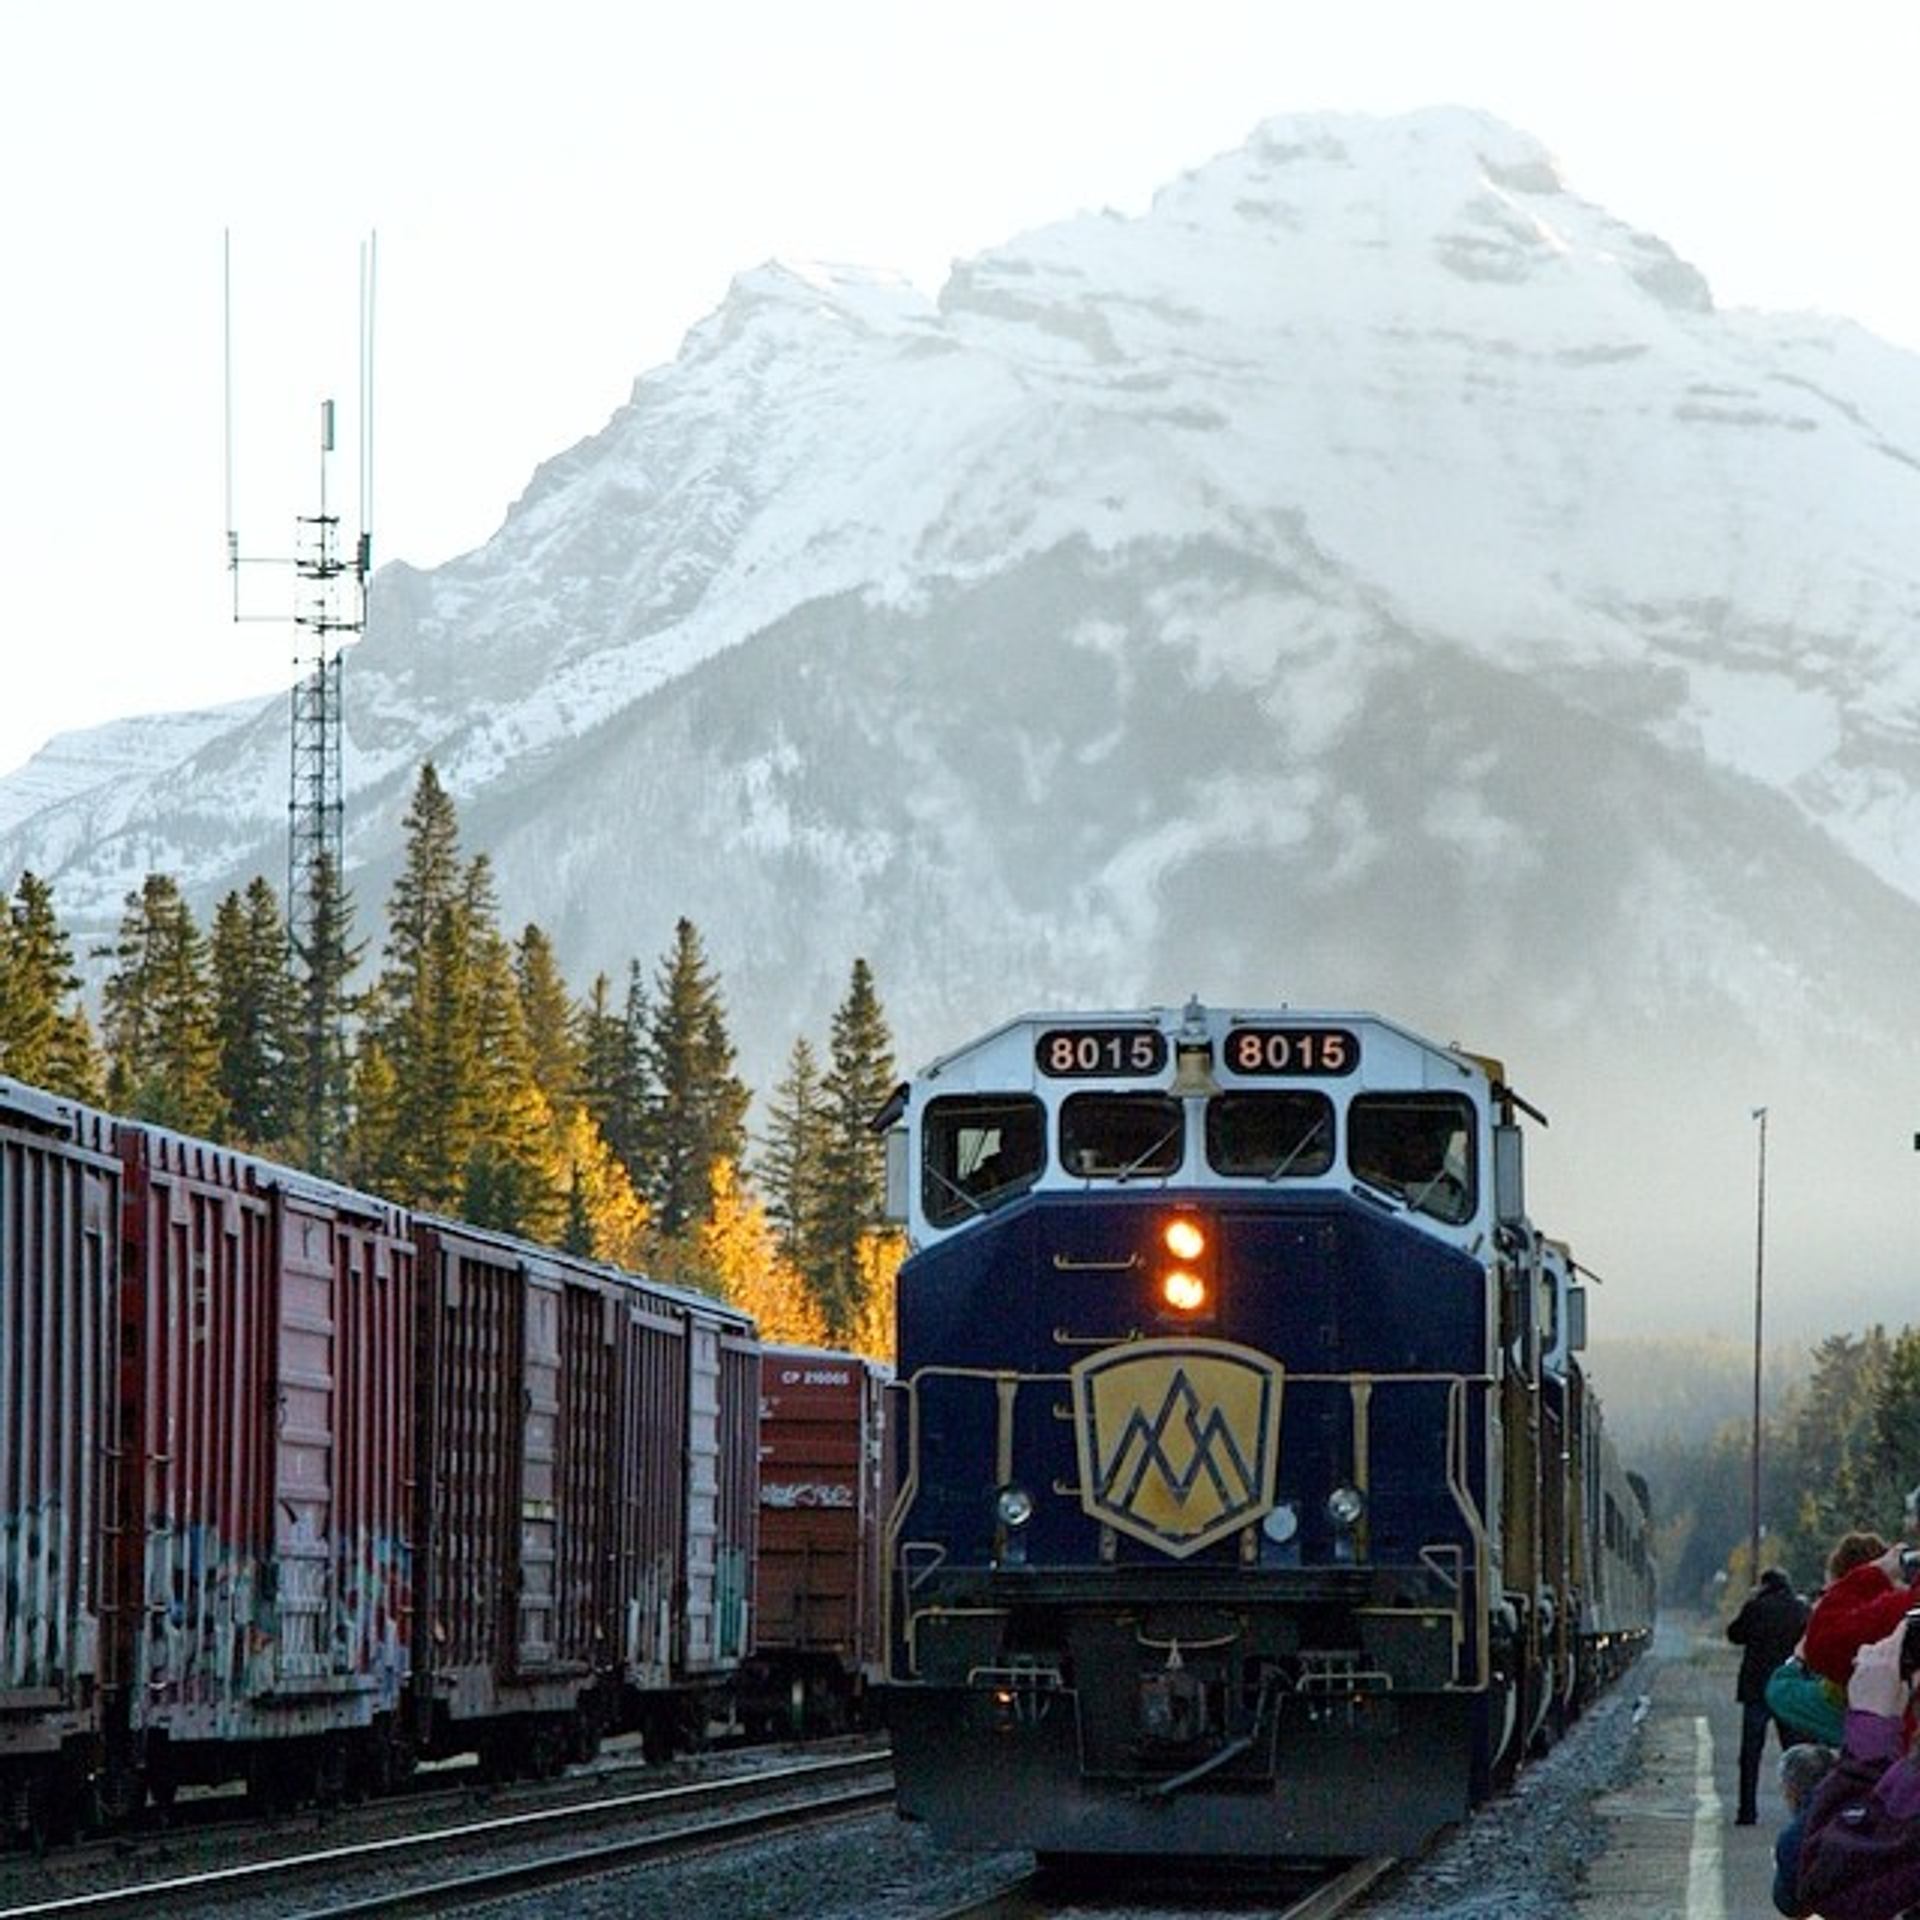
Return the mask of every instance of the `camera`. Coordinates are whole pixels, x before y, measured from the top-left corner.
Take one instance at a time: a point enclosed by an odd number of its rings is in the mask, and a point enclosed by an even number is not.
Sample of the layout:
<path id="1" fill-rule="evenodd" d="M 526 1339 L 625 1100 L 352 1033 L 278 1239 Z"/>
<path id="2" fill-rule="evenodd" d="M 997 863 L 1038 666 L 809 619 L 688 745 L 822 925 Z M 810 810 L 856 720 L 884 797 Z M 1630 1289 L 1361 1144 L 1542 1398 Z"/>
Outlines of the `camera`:
<path id="1" fill-rule="evenodd" d="M 1920 1572 L 1920 1547 L 1908 1546 L 1900 1550 L 1899 1563 L 1903 1576 L 1911 1583 Z"/>
<path id="2" fill-rule="evenodd" d="M 1920 1607 L 1907 1609 L 1904 1618 L 1904 1627 L 1899 1656 L 1898 1670 L 1902 1679 L 1911 1679 L 1920 1668 Z"/>

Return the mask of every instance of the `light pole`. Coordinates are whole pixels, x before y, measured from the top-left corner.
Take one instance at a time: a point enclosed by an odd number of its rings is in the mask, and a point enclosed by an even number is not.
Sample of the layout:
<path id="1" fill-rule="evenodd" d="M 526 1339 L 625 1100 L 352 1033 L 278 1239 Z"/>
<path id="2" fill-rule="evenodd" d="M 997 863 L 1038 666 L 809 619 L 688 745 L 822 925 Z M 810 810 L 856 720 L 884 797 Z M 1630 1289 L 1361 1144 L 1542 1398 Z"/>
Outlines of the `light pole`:
<path id="1" fill-rule="evenodd" d="M 1754 1322 L 1750 1512 L 1750 1580 L 1757 1585 L 1760 1573 L 1761 1491 L 1762 1350 L 1766 1184 L 1767 1107 L 1754 1107 L 1750 1116 L 1758 1122 L 1758 1142 L 1754 1292 Z"/>

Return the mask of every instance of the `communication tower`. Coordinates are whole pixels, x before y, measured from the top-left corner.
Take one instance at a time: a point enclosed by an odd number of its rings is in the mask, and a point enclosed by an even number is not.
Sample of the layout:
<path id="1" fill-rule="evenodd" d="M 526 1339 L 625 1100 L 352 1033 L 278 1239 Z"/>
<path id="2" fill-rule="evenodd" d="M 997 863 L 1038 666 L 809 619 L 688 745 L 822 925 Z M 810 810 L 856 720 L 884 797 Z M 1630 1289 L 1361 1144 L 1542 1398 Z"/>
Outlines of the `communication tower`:
<path id="1" fill-rule="evenodd" d="M 285 913 L 290 954 L 301 990 L 305 1069 L 301 1121 L 307 1160 L 315 1171 L 332 1172 L 340 1143 L 346 1090 L 345 975 L 352 963 L 345 947 L 342 649 L 365 630 L 372 557 L 373 325 L 378 242 L 371 234 L 361 245 L 359 303 L 358 526 L 349 532 L 333 503 L 329 475 L 337 444 L 335 401 L 328 398 L 320 406 L 317 512 L 296 516 L 294 552 L 279 556 L 242 554 L 233 505 L 233 375 L 230 241 L 225 260 L 228 569 L 233 579 L 233 620 L 292 624 L 294 635 Z M 256 565 L 290 570 L 295 587 L 291 612 L 250 612 L 243 603 L 242 570 Z"/>

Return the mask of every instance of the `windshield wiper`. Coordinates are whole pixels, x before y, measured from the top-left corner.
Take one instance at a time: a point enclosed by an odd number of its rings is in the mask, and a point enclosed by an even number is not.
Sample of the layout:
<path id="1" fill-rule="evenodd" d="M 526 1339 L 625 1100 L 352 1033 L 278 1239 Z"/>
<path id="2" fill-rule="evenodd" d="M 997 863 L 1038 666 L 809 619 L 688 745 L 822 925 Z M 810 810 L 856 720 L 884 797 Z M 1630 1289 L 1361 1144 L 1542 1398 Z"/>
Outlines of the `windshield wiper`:
<path id="1" fill-rule="evenodd" d="M 1140 1171 L 1145 1164 L 1156 1156 L 1184 1130 L 1184 1115 L 1116 1174 L 1112 1176 L 1116 1181 L 1124 1183 Z M 1171 1170 L 1165 1170 L 1155 1176 L 1164 1179 L 1169 1177 Z"/>
<path id="2" fill-rule="evenodd" d="M 1277 1180 L 1288 1172 L 1304 1152 L 1323 1134 L 1326 1124 L 1324 1115 L 1313 1122 L 1306 1133 L 1269 1172 L 1264 1178 L 1270 1183 Z"/>
<path id="3" fill-rule="evenodd" d="M 978 1215 L 983 1216 L 987 1210 L 979 1199 L 955 1182 L 948 1178 L 935 1167 L 929 1165 L 927 1170 L 938 1184 Z"/>
<path id="4" fill-rule="evenodd" d="M 1451 1187 L 1456 1195 L 1464 1199 L 1464 1186 L 1444 1168 L 1406 1195 L 1406 1204 L 1411 1208 L 1451 1224 L 1458 1224 L 1450 1215 L 1427 1203 L 1444 1187 Z M 1453 1197 L 1441 1192 L 1441 1198 L 1451 1204 Z"/>
<path id="5" fill-rule="evenodd" d="M 1385 1184 L 1380 1179 L 1350 1168 L 1356 1186 L 1365 1189 L 1368 1194 L 1389 1202 L 1397 1207 L 1404 1208 L 1409 1204 L 1404 1190 Z"/>

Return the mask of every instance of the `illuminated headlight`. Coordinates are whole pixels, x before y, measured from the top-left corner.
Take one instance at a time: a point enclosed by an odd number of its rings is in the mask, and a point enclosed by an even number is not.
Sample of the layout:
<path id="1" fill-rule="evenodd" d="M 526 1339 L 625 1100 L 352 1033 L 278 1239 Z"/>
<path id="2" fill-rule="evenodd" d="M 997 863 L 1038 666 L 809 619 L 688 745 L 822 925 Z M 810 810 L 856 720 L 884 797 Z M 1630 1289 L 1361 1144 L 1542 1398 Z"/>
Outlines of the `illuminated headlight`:
<path id="1" fill-rule="evenodd" d="M 1365 1498 L 1357 1488 L 1344 1485 L 1336 1488 L 1328 1497 L 1325 1510 L 1329 1519 L 1338 1529 L 1350 1530 L 1357 1525 L 1365 1510 Z"/>
<path id="2" fill-rule="evenodd" d="M 994 1506 L 999 1523 L 1011 1530 L 1023 1529 L 1033 1518 L 1034 1504 L 1031 1494 L 1024 1488 L 1016 1485 L 1001 1489 Z"/>
<path id="3" fill-rule="evenodd" d="M 1298 1531 L 1299 1521 L 1298 1511 L 1292 1502 L 1282 1501 L 1269 1511 L 1262 1523 L 1263 1530 L 1269 1539 L 1278 1544 L 1284 1544 L 1292 1539 Z"/>

